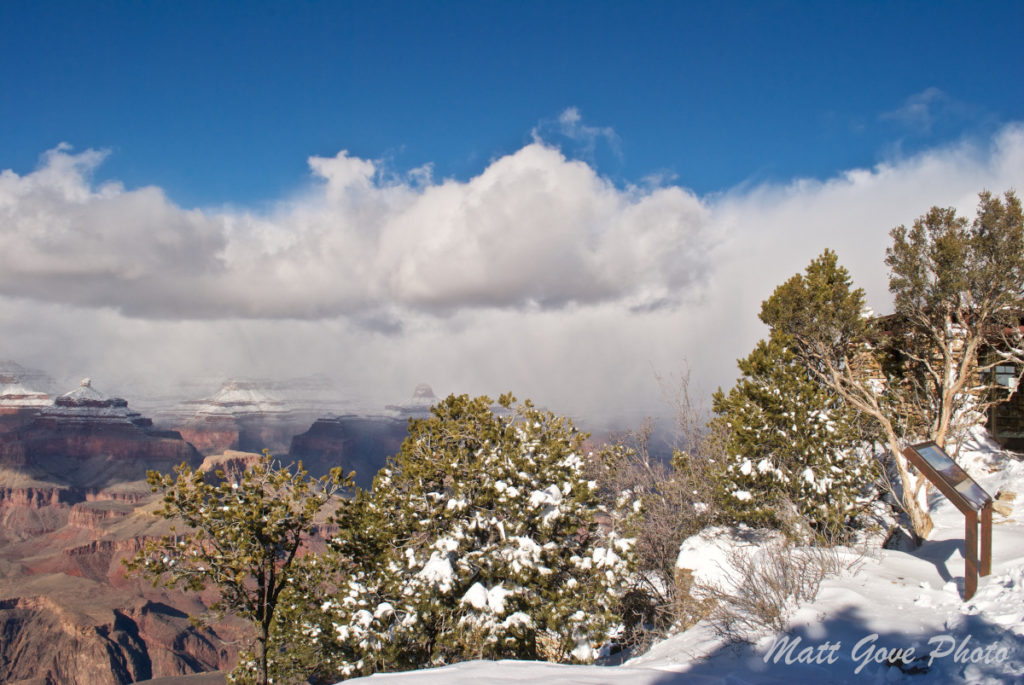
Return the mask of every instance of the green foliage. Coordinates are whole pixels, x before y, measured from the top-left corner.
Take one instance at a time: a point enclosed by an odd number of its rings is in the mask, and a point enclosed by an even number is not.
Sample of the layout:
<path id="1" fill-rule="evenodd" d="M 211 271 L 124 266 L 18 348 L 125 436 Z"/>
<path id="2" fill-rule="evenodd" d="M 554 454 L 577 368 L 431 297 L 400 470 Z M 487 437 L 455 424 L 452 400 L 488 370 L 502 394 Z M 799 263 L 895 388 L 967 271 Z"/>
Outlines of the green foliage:
<path id="1" fill-rule="evenodd" d="M 148 542 L 127 565 L 129 570 L 139 572 L 162 585 L 197 592 L 213 585 L 220 597 L 208 608 L 214 617 L 230 613 L 248 621 L 255 628 L 254 652 L 244 655 L 234 675 L 236 681 L 266 683 L 269 676 L 282 670 L 276 658 L 288 648 L 279 641 L 275 615 L 279 604 L 291 594 L 309 592 L 303 581 L 314 577 L 302 569 L 299 551 L 312 532 L 315 517 L 341 487 L 350 485 L 352 480 L 343 478 L 339 468 L 319 479 L 310 478 L 300 463 L 293 471 L 265 452 L 258 462 L 243 473 L 240 482 L 228 482 L 218 470 L 219 484 L 208 483 L 206 473 L 194 472 L 185 463 L 175 469 L 176 477 L 150 471 L 147 478 L 154 492 L 163 492 L 163 504 L 156 514 L 175 522 L 169 535 Z M 177 523 L 185 526 L 178 532 Z"/>
<path id="2" fill-rule="evenodd" d="M 971 223 L 956 214 L 955 209 L 934 207 L 914 222 L 913 227 L 897 226 L 891 233 L 893 244 L 886 252 L 886 264 L 891 268 L 890 289 L 894 296 L 896 313 L 909 317 L 923 316 L 922 321 L 908 322 L 914 325 L 927 323 L 931 329 L 940 326 L 949 318 L 962 325 L 966 325 L 970 314 L 997 317 L 1012 316 L 1024 295 L 1024 223 L 1020 201 L 1012 191 L 1005 194 L 1005 202 L 987 192 L 982 192 L 975 221 Z"/>
<path id="3" fill-rule="evenodd" d="M 863 315 L 864 306 L 864 293 L 862 289 L 854 289 L 849 272 L 839 264 L 836 253 L 827 249 L 810 263 L 804 274 L 797 274 L 775 290 L 770 298 L 763 303 L 760 315 L 761 320 L 775 331 L 784 335 L 796 345 L 806 349 L 815 356 L 824 356 L 838 362 L 850 349 L 863 341 L 867 323 Z"/>
<path id="4" fill-rule="evenodd" d="M 877 475 L 873 460 L 856 448 L 865 439 L 857 415 L 842 400 L 807 371 L 780 333 L 758 344 L 748 357 L 737 362 L 743 375 L 727 395 L 720 390 L 713 396 L 713 409 L 728 429 L 726 465 L 717 480 L 718 502 L 725 518 L 758 526 L 785 528 L 790 524 L 786 516 L 793 509 L 818 533 L 831 537 L 840 532 L 859 510 L 858 498 Z"/>
<path id="5" fill-rule="evenodd" d="M 979 421 L 988 403 L 1007 399 L 1006 390 L 990 382 L 987 394 L 977 392 L 978 379 L 997 363 L 1021 363 L 1019 323 L 1024 304 L 1024 222 L 1020 200 L 1010 191 L 1001 199 L 983 191 L 974 223 L 956 214 L 956 209 L 933 207 L 909 228 L 901 225 L 891 231 L 893 242 L 886 254 L 895 309 L 892 344 L 896 351 L 889 372 L 901 385 L 907 422 L 917 438 L 928 438 L 943 445 L 950 436 L 956 442 L 968 427 Z"/>
<path id="6" fill-rule="evenodd" d="M 597 525 L 599 505 L 595 484 L 583 477 L 582 443 L 585 437 L 568 420 L 536 409 L 528 402 L 514 409 L 511 395 L 500 397 L 501 410 L 491 410 L 491 399 L 450 396 L 433 408 L 431 418 L 410 421 L 410 434 L 400 451 L 376 477 L 371 491 L 362 491 L 339 513 L 336 546 L 346 577 L 337 596 L 322 606 L 322 630 L 339 638 L 333 664 L 340 676 L 418 668 L 476 658 L 514 658 L 583 661 L 591 660 L 594 647 L 606 643 L 618 618 L 614 613 L 630 570 L 631 541 Z"/>
<path id="7" fill-rule="evenodd" d="M 996 386 L 991 370 L 998 364 L 1012 364 L 1024 370 L 1020 321 L 1024 305 L 1024 224 L 1020 202 L 1011 191 L 1002 200 L 981 192 L 977 217 L 972 225 L 953 210 L 934 207 L 909 229 L 901 225 L 892 230 L 893 245 L 885 253 L 897 312 L 883 322 L 869 322 L 862 316 L 863 292 L 853 288 L 847 271 L 838 265 L 836 254 L 827 250 L 805 270 L 780 286 L 762 306 L 761 319 L 772 328 L 772 335 L 783 335 L 802 366 L 823 385 L 871 422 L 888 449 L 899 477 L 901 506 L 909 514 L 916 536 L 926 537 L 933 525 L 928 513 L 925 479 L 908 465 L 900 454 L 906 442 L 929 438 L 944 446 L 948 438 L 955 441 L 983 418 L 987 406 L 1007 398 L 1006 389 Z"/>
<path id="8" fill-rule="evenodd" d="M 771 327 L 771 335 L 780 337 L 808 374 L 871 424 L 873 432 L 886 444 L 899 476 L 901 506 L 910 518 L 916 535 L 925 538 L 933 525 L 927 511 L 927 499 L 923 494 L 924 480 L 911 469 L 901 454 L 904 443 L 901 435 L 908 424 L 905 395 L 901 395 L 902 384 L 880 376 L 885 368 L 877 363 L 881 353 L 871 345 L 870 334 L 872 327 L 863 314 L 864 302 L 863 290 L 853 288 L 849 273 L 839 265 L 836 254 L 827 250 L 809 264 L 804 274 L 798 274 L 776 289 L 762 305 L 761 319 Z"/>
<path id="9" fill-rule="evenodd" d="M 768 342 L 761 341 L 748 358 L 739 362 L 743 376 L 727 397 L 720 392 L 714 397 L 715 410 L 731 428 L 725 498 L 721 501 L 736 517 L 779 524 L 780 506 L 790 501 L 819 533 L 841 529 L 855 511 L 856 496 L 878 475 L 873 465 L 853 448 L 865 438 L 866 420 L 876 420 L 875 433 L 886 439 L 895 433 L 885 411 L 887 386 L 873 377 L 875 352 L 869 346 L 870 324 L 864 315 L 864 291 L 854 287 L 848 271 L 839 264 L 836 253 L 827 249 L 804 270 L 779 287 L 762 305 L 760 319 L 772 328 Z"/>

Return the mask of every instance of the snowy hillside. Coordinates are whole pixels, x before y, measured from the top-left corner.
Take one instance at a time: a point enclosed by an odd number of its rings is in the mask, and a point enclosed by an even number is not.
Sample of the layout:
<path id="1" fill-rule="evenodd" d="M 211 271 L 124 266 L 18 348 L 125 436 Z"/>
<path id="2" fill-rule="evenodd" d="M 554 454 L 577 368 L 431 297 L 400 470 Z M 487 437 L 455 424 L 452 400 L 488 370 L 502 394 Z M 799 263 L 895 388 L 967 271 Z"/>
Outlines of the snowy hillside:
<path id="1" fill-rule="evenodd" d="M 674 683 L 789 684 L 797 682 L 832 683 L 1024 683 L 1024 462 L 1000 453 L 989 443 L 977 439 L 966 446 L 960 462 L 993 497 L 1000 491 L 1018 493 L 1009 515 L 994 513 L 992 575 L 980 578 L 978 592 L 968 603 L 961 600 L 964 572 L 963 545 L 964 517 L 938 493 L 933 494 L 935 529 L 926 543 L 912 553 L 879 549 L 846 575 L 825 581 L 815 601 L 795 610 L 784 635 L 766 635 L 755 645 L 726 645 L 704 621 L 690 630 L 659 643 L 651 651 L 620 666 L 569 666 L 530 662 L 469 662 L 443 668 L 399 674 L 379 674 L 364 680 L 429 685 L 527 682 L 554 683 L 670 684 Z M 901 668 L 876 661 L 899 649 L 907 664 Z"/>

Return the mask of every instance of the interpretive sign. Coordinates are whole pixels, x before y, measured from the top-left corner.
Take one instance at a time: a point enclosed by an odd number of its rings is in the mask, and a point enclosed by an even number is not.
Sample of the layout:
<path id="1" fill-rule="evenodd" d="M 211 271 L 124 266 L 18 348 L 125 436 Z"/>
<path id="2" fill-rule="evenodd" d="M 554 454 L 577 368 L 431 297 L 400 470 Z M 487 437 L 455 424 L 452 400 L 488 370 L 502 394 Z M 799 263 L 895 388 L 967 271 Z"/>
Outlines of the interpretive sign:
<path id="1" fill-rule="evenodd" d="M 917 468 L 965 515 L 965 579 L 964 600 L 970 599 L 977 589 L 978 575 L 985 576 L 991 573 L 992 497 L 981 488 L 943 449 L 933 442 L 927 442 L 907 447 L 902 454 Z M 981 530 L 980 570 L 979 565 L 978 539 L 979 518 Z"/>

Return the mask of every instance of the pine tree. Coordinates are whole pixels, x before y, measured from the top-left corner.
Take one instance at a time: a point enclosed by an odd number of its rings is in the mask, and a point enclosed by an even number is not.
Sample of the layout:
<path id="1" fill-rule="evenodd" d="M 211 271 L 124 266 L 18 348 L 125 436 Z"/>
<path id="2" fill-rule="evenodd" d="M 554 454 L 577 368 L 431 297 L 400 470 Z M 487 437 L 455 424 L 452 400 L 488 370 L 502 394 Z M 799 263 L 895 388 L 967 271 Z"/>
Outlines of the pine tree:
<path id="1" fill-rule="evenodd" d="M 771 327 L 772 335 L 783 335 L 802 366 L 819 382 L 837 395 L 849 406 L 870 421 L 879 438 L 887 447 L 898 474 L 901 488 L 901 506 L 910 518 L 916 536 L 925 539 L 934 525 L 929 515 L 925 477 L 913 469 L 902 455 L 906 423 L 900 410 L 900 383 L 877 378 L 875 364 L 881 352 L 871 346 L 871 323 L 865 316 L 864 291 L 853 287 L 849 272 L 839 264 L 836 253 L 827 250 L 811 262 L 803 274 L 797 274 L 778 287 L 762 305 L 760 319 Z"/>
<path id="2" fill-rule="evenodd" d="M 787 519 L 792 507 L 819 534 L 833 535 L 840 532 L 858 511 L 858 498 L 876 475 L 875 463 L 857 446 L 864 436 L 857 414 L 806 370 L 780 333 L 760 342 L 747 358 L 737 361 L 743 375 L 727 395 L 720 390 L 713 396 L 713 409 L 729 430 L 726 448 L 727 462 L 718 479 L 718 502 L 726 517 L 749 524 L 783 528 L 790 524 Z"/>
<path id="3" fill-rule="evenodd" d="M 607 642 L 618 619 L 614 613 L 631 567 L 631 541 L 599 527 L 596 484 L 583 478 L 582 434 L 567 420 L 536 409 L 528 402 L 513 410 L 511 395 L 500 398 L 501 411 L 493 411 L 488 397 L 450 396 L 432 409 L 432 418 L 410 421 L 410 434 L 399 452 L 377 476 L 370 491 L 362 491 L 340 512 L 336 548 L 345 577 L 339 594 L 321 606 L 325 629 L 338 638 L 334 659 L 339 675 L 350 676 L 378 671 L 412 669 L 476 658 L 509 658 L 591 661 L 595 647 Z"/>

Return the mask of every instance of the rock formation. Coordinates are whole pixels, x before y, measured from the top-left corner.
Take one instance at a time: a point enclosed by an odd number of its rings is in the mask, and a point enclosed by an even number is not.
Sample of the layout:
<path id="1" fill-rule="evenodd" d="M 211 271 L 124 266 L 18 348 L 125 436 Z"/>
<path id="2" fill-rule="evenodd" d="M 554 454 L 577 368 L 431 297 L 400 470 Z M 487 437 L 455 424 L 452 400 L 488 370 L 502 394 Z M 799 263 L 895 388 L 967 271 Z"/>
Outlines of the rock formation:
<path id="1" fill-rule="evenodd" d="M 223 480 L 234 483 L 241 483 L 242 474 L 258 462 L 263 454 L 231 450 L 227 450 L 223 453 L 218 455 L 210 455 L 204 458 L 199 470 L 207 474 L 207 481 L 214 485 L 222 480 L 216 475 L 219 471 L 224 474 Z"/>
<path id="2" fill-rule="evenodd" d="M 421 383 L 415 387 L 412 397 L 406 402 L 402 404 L 392 405 L 386 405 L 386 409 L 399 418 L 422 418 L 430 415 L 430 408 L 439 401 L 429 384 Z"/>
<path id="3" fill-rule="evenodd" d="M 228 450 L 237 450 L 257 452 L 268 449 L 275 453 L 286 452 L 291 437 L 302 424 L 285 405 L 282 401 L 263 390 L 259 382 L 239 380 L 230 380 L 225 382 L 218 392 L 202 401 L 192 417 L 178 427 L 179 432 L 204 455 L 216 454 Z"/>
<path id="4" fill-rule="evenodd" d="M 345 472 L 356 471 L 355 484 L 367 489 L 379 469 L 384 466 L 387 458 L 397 453 L 408 434 L 408 419 L 430 416 L 430 408 L 439 401 L 429 384 L 418 384 L 406 403 L 386 405 L 386 415 L 359 415 L 351 414 L 318 418 L 307 431 L 292 438 L 288 456 L 294 460 L 301 460 L 306 468 L 315 475 L 321 475 L 340 465 Z"/>
<path id="5" fill-rule="evenodd" d="M 187 614 L 203 610 L 195 599 L 150 588 L 147 583 L 124 578 L 121 560 L 134 552 L 140 542 L 119 529 L 142 523 L 123 521 L 86 529 L 73 522 L 38 541 L 0 548 L 0 559 L 16 553 L 21 555 L 20 564 L 10 564 L 0 584 L 0 682 L 16 681 L 118 685 L 159 676 L 179 675 L 230 668 L 234 650 L 226 641 L 238 636 L 239 625 L 227 625 L 220 631 L 192 627 Z M 63 537 L 81 541 L 89 535 L 103 539 L 64 546 Z"/>
<path id="6" fill-rule="evenodd" d="M 147 537 L 165 534 L 170 523 L 153 514 L 160 503 L 144 481 L 147 468 L 168 471 L 182 462 L 209 472 L 219 470 L 236 480 L 266 446 L 287 461 L 302 460 L 311 474 L 322 475 L 335 466 L 357 471 L 357 482 L 366 488 L 388 456 L 396 453 L 407 433 L 407 418 L 426 415 L 436 398 L 428 386 L 419 386 L 408 403 L 391 407 L 391 416 L 344 415 L 318 419 L 288 407 L 260 384 L 234 380 L 193 409 L 183 431 L 209 455 L 206 459 L 177 432 L 158 430 L 123 399 L 104 395 L 88 381 L 50 402 L 34 383 L 12 376 L 0 398 L 9 411 L 0 411 L 0 682 L 116 684 L 231 668 L 246 626 L 230 617 L 210 629 L 196 630 L 187 615 L 199 613 L 213 600 L 212 592 L 198 596 L 156 589 L 137 577 L 125 577 L 122 561 L 135 553 Z M 322 521 L 313 550 L 332 532 Z"/>
<path id="7" fill-rule="evenodd" d="M 6 436 L 0 446 L 0 468 L 15 468 L 23 475 L 74 488 L 85 489 L 103 487 L 123 482 L 144 480 L 149 469 L 168 472 L 183 461 L 198 467 L 202 456 L 176 432 L 154 430 L 150 420 L 129 409 L 124 399 L 105 396 L 93 388 L 88 378 L 78 388 L 57 398 L 52 405 L 43 408 L 27 422 L 22 414 L 0 417 L 0 432 Z"/>
<path id="8" fill-rule="evenodd" d="M 21 384 L 39 391 L 50 393 L 56 389 L 54 379 L 44 371 L 25 367 L 15 362 L 3 359 L 0 363 L 0 385 L 9 384 Z"/>
<path id="9" fill-rule="evenodd" d="M 32 379 L 39 379 L 40 373 L 33 373 L 11 362 L 0 362 L 0 417 L 4 417 L 0 423 L 0 435 L 31 422 L 43 408 L 52 405 L 52 400 L 48 394 L 31 385 Z"/>
<path id="10" fill-rule="evenodd" d="M 49 394 L 28 388 L 20 382 L 16 381 L 4 382 L 5 379 L 0 378 L 0 413 L 12 413 L 22 409 L 40 409 L 53 404 Z"/>
<path id="11" fill-rule="evenodd" d="M 186 615 L 203 609 L 196 599 L 151 588 L 147 582 L 125 576 L 121 561 L 134 554 L 147 536 L 165 533 L 168 523 L 152 514 L 155 498 L 144 481 L 147 468 L 168 471 L 182 461 L 198 467 L 202 456 L 176 433 L 154 430 L 150 421 L 128 408 L 126 400 L 104 396 L 88 380 L 46 406 L 32 404 L 0 415 L 0 682 L 126 683 L 161 675 L 175 675 L 228 668 L 235 649 L 221 641 L 217 632 L 192 628 Z M 235 629 L 229 624 L 223 630 L 227 636 Z"/>
<path id="12" fill-rule="evenodd" d="M 375 474 L 385 464 L 387 457 L 396 454 L 407 434 L 407 421 L 388 417 L 341 416 L 317 419 L 306 432 L 293 438 L 289 451 L 289 459 L 302 461 L 305 468 L 313 475 L 322 475 L 339 465 L 346 474 L 354 469 L 356 484 L 364 488 L 369 487 Z"/>

